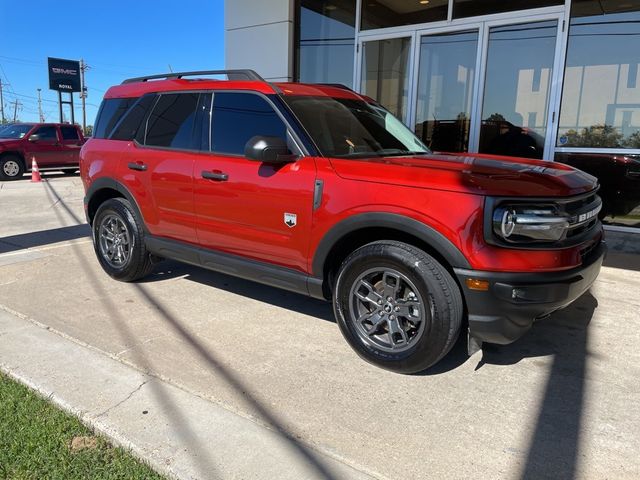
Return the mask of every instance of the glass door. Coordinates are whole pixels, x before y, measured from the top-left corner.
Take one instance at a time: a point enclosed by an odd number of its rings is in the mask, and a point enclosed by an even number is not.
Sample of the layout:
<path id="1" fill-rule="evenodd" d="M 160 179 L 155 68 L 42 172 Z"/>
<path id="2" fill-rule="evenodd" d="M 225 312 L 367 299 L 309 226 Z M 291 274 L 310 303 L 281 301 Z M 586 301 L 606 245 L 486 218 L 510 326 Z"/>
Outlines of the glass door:
<path id="1" fill-rule="evenodd" d="M 410 65 L 412 37 L 402 37 L 362 41 L 362 50 L 360 92 L 376 100 L 406 124 L 409 105 L 410 83 Z"/>
<path id="2" fill-rule="evenodd" d="M 487 26 L 484 57 L 486 58 L 478 151 L 484 153 L 542 159 L 548 149 L 548 132 L 550 98 L 554 98 L 554 71 L 559 19 L 511 25 Z"/>
<path id="3" fill-rule="evenodd" d="M 476 80 L 479 34 L 479 29 L 425 35 L 420 38 L 418 65 L 418 77 L 416 102 L 415 131 L 422 141 L 434 151 L 457 152 L 464 152 L 469 150 L 470 131 Z"/>

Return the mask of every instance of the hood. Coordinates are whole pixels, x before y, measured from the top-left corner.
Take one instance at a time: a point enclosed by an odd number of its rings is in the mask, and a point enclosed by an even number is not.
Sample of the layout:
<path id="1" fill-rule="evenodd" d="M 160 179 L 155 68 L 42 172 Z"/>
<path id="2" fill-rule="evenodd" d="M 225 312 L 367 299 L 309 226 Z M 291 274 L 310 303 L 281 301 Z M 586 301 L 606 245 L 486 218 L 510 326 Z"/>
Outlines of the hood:
<path id="1" fill-rule="evenodd" d="M 4 149 L 17 147 L 21 142 L 20 140 L 16 139 L 4 139 L 0 138 L 0 149 Z"/>
<path id="2" fill-rule="evenodd" d="M 521 196 L 540 197 L 549 196 L 558 197 L 575 195 L 592 191 L 599 184 L 595 177 L 567 165 L 555 162 L 478 154 L 435 154 L 411 157 L 380 157 L 361 159 L 340 159 L 332 158 L 331 162 L 337 174 L 345 179 L 451 191 L 492 196 Z"/>

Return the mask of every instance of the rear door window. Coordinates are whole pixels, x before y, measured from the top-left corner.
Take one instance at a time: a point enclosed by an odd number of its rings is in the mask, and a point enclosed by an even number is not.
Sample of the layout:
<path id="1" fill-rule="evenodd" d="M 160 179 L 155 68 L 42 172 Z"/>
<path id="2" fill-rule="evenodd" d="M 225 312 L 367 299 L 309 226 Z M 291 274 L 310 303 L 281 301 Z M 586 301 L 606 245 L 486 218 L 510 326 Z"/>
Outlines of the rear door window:
<path id="1" fill-rule="evenodd" d="M 200 139 L 194 141 L 194 126 L 199 93 L 181 93 L 179 94 L 165 94 L 161 95 L 148 119 L 145 142 L 147 146 L 181 149 L 200 150 Z"/>
<path id="2" fill-rule="evenodd" d="M 63 140 L 66 141 L 79 141 L 79 137 L 78 132 L 76 128 L 72 126 L 66 126 L 62 125 L 64 126 L 60 126 L 61 131 Z"/>
<path id="3" fill-rule="evenodd" d="M 264 98 L 258 95 L 250 93 L 222 92 L 215 92 L 213 103 L 212 138 L 211 151 L 219 153 L 244 156 L 245 145 L 253 136 L 268 136 L 279 137 L 287 142 L 287 127 L 268 101 Z"/>

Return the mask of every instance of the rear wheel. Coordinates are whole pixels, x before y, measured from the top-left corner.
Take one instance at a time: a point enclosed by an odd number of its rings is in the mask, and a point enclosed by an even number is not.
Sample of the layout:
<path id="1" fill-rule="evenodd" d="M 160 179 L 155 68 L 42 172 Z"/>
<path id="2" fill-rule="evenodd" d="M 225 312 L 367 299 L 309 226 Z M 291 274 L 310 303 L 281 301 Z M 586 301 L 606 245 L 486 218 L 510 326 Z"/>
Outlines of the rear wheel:
<path id="1" fill-rule="evenodd" d="M 22 159 L 15 155 L 4 155 L 0 160 L 0 177 L 4 180 L 12 180 L 17 179 L 22 177 L 25 171 L 24 166 Z"/>
<path id="2" fill-rule="evenodd" d="M 96 213 L 93 223 L 93 239 L 95 252 L 102 267 L 112 278 L 123 281 L 135 281 L 148 275 L 153 267 L 150 254 L 146 250 L 144 242 L 144 231 L 141 220 L 137 218 L 136 214 L 127 200 L 120 198 L 105 200 Z"/>
<path id="3" fill-rule="evenodd" d="M 462 298 L 457 285 L 447 270 L 436 260 L 425 252 L 405 243 L 393 241 L 382 241 L 365 245 L 354 252 L 343 262 L 335 285 L 333 297 L 334 310 L 339 327 L 351 347 L 365 360 L 387 369 L 401 373 L 414 373 L 424 370 L 437 362 L 451 349 L 458 335 L 462 319 Z"/>

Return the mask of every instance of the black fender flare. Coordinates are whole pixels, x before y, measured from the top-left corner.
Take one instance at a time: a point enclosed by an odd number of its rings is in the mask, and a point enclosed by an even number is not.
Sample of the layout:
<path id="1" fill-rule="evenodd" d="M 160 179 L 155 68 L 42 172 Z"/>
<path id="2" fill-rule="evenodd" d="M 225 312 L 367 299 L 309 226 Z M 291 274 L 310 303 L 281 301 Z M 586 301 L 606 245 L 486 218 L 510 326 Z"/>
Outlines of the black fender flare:
<path id="1" fill-rule="evenodd" d="M 313 276 L 317 278 L 325 278 L 324 265 L 333 247 L 345 236 L 360 229 L 375 227 L 387 228 L 399 231 L 420 239 L 432 248 L 453 268 L 461 268 L 470 269 L 471 265 L 458 248 L 442 234 L 433 228 L 417 220 L 402 215 L 382 212 L 370 212 L 355 215 L 340 222 L 331 228 L 324 236 L 320 242 L 314 254 L 312 265 Z"/>
<path id="2" fill-rule="evenodd" d="M 93 181 L 87 190 L 84 199 L 85 211 L 87 219 L 87 223 L 91 224 L 90 211 L 89 213 L 88 206 L 91 200 L 100 190 L 109 189 L 114 190 L 121 194 L 126 200 L 128 200 L 140 220 L 142 221 L 143 227 L 146 231 L 146 225 L 140 209 L 134 197 L 125 186 L 113 178 L 107 177 L 102 177 Z"/>

